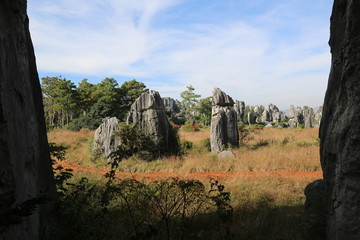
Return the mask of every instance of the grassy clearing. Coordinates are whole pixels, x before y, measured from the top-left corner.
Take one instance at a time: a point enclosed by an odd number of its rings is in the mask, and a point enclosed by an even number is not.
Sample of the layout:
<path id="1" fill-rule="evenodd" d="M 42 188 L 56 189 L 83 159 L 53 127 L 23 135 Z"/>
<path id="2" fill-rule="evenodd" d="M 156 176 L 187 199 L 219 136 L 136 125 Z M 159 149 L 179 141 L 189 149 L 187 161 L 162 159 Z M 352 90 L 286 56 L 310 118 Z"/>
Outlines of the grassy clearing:
<path id="1" fill-rule="evenodd" d="M 204 139 L 209 137 L 209 130 L 202 130 L 198 132 L 184 132 L 180 131 L 180 139 L 193 142 L 194 146 L 185 156 L 164 158 L 149 162 L 133 158 L 123 161 L 120 165 L 121 171 L 136 172 L 145 172 L 154 171 L 175 172 L 188 173 L 186 172 L 223 171 L 317 171 L 321 170 L 319 157 L 318 134 L 318 129 L 279 129 L 267 128 L 262 130 L 256 130 L 251 134 L 253 139 L 249 141 L 247 145 L 233 151 L 237 158 L 231 159 L 218 159 L 216 155 L 207 151 L 201 144 Z M 49 141 L 69 147 L 65 158 L 69 161 L 88 166 L 98 167 L 103 169 L 107 167 L 106 161 L 103 160 L 93 161 L 91 155 L 92 138 L 94 133 L 93 131 L 85 131 L 74 132 L 62 130 L 55 130 L 48 134 Z"/>
<path id="2" fill-rule="evenodd" d="M 241 175 L 221 180 L 221 183 L 225 185 L 225 190 L 231 193 L 230 202 L 234 209 L 232 220 L 227 225 L 233 239 L 243 240 L 258 239 L 279 239 L 296 240 L 301 239 L 301 226 L 304 198 L 303 190 L 307 184 L 318 178 L 319 175 L 309 174 L 320 169 L 318 138 L 318 129 L 268 129 L 256 130 L 251 133 L 252 139 L 246 145 L 234 150 L 236 158 L 232 159 L 218 159 L 216 155 L 209 152 L 202 145 L 202 140 L 209 137 L 209 130 L 202 130 L 198 132 L 180 132 L 180 139 L 193 142 L 194 146 L 184 157 L 170 157 L 148 162 L 133 158 L 124 161 L 119 165 L 122 171 L 142 173 L 154 171 L 161 172 L 189 173 L 223 171 L 234 174 L 238 171 L 247 171 L 256 175 Z M 71 132 L 62 130 L 57 130 L 48 133 L 49 141 L 69 147 L 66 156 L 67 161 L 87 166 L 93 169 L 104 169 L 108 168 L 106 161 L 93 161 L 90 152 L 94 131 Z M 98 216 L 106 217 L 107 227 L 107 232 L 101 234 L 110 234 L 108 240 L 111 234 L 117 239 L 131 239 L 125 236 L 118 238 L 125 226 L 120 226 L 116 223 L 123 221 L 122 217 L 126 208 L 120 208 L 119 202 L 111 202 L 110 215 L 102 216 L 100 211 L 91 216 L 87 209 L 82 209 L 89 215 L 84 215 L 80 225 L 89 225 L 88 229 L 92 229 L 91 221 Z M 219 234 L 218 224 L 212 222 L 213 229 L 202 228 L 214 219 L 216 212 L 195 219 L 191 233 L 193 239 L 227 239 Z M 76 183 L 83 175 L 98 185 L 104 182 L 104 178 L 92 171 L 86 173 L 77 173 L 72 181 Z M 92 239 L 87 234 L 94 234 L 95 229 L 102 230 L 95 224 L 93 230 L 84 230 L 84 239 Z M 88 195 L 84 197 L 90 197 L 89 204 L 95 203 L 99 201 L 96 195 Z M 209 183 L 207 179 L 198 177 L 206 188 L 205 192 L 209 190 Z M 287 171 L 287 174 L 261 174 L 270 171 Z M 304 171 L 298 175 L 291 171 Z M 70 203 L 79 197 L 74 196 Z M 76 213 L 79 206 L 74 206 Z M 97 210 L 96 205 L 92 209 Z"/>

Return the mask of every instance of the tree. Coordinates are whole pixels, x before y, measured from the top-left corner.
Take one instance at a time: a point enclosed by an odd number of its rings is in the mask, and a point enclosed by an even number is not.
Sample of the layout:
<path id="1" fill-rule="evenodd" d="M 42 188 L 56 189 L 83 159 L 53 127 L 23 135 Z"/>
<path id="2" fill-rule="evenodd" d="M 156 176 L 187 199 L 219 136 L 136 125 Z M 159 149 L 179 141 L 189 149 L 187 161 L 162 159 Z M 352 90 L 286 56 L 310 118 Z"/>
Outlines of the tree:
<path id="1" fill-rule="evenodd" d="M 75 84 L 69 80 L 62 78 L 62 75 L 57 77 L 46 77 L 42 78 L 42 89 L 43 95 L 45 116 L 48 123 L 50 127 L 62 127 L 66 124 L 73 118 L 76 113 L 78 105 L 78 97 Z"/>
<path id="2" fill-rule="evenodd" d="M 197 98 L 199 98 L 202 96 L 194 93 L 195 88 L 191 85 L 188 85 L 186 90 L 180 93 L 181 98 L 183 98 L 183 100 L 181 102 L 185 108 L 185 110 L 181 112 L 184 114 L 187 120 L 193 124 L 195 121 L 195 117 L 197 109 L 197 105 L 198 101 Z"/>
<path id="3" fill-rule="evenodd" d="M 139 82 L 134 79 L 130 81 L 126 81 L 120 86 L 120 90 L 122 97 L 122 102 L 124 106 L 130 107 L 133 102 L 143 93 L 145 92 L 149 92 L 149 89 L 147 89 L 145 84 L 141 82 Z"/>
<path id="4" fill-rule="evenodd" d="M 94 98 L 94 93 L 96 89 L 96 85 L 92 84 L 88 82 L 88 79 L 83 79 L 79 84 L 77 88 L 77 92 L 79 97 L 79 107 L 84 115 L 87 115 L 85 114 L 89 113 L 91 106 L 96 102 Z"/>
<path id="5" fill-rule="evenodd" d="M 199 120 L 203 125 L 208 126 L 209 126 L 211 121 L 212 105 L 212 99 L 211 97 L 207 97 L 199 100 L 197 111 L 199 112 Z"/>

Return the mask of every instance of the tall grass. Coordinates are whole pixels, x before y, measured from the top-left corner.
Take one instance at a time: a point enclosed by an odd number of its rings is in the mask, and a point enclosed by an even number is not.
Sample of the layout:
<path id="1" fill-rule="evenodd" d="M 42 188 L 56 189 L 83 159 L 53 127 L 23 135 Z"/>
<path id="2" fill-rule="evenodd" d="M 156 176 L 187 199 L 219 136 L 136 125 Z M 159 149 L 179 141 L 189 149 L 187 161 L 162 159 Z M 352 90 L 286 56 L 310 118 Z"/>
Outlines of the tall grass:
<path id="1" fill-rule="evenodd" d="M 142 177 L 150 181 L 172 177 L 199 179 L 205 186 L 209 185 L 208 180 L 210 176 L 219 178 L 231 194 L 231 204 L 234 209 L 233 220 L 230 225 L 230 231 L 234 239 L 242 240 L 257 239 L 283 239 L 296 240 L 300 239 L 300 230 L 304 199 L 303 190 L 308 183 L 321 177 L 319 158 L 318 129 L 275 129 L 269 128 L 252 132 L 253 139 L 244 146 L 232 150 L 237 157 L 230 159 L 221 159 L 209 152 L 201 146 L 203 139 L 209 138 L 209 130 L 202 130 L 198 132 L 180 132 L 180 139 L 193 142 L 193 148 L 185 155 L 181 157 L 168 157 L 149 162 L 133 158 L 122 161 L 118 169 L 127 172 L 132 172 L 130 176 L 141 179 Z M 92 162 L 90 152 L 94 131 L 85 131 L 73 132 L 61 130 L 55 130 L 48 133 L 49 141 L 64 145 L 69 147 L 65 156 L 70 168 L 82 165 L 83 171 L 74 171 L 75 175 L 74 179 L 80 179 L 80 173 L 95 181 L 104 182 L 101 176 L 105 173 L 106 161 Z M 200 236 L 207 236 L 206 232 L 198 232 L 198 239 L 205 239 Z M 119 178 L 129 176 L 129 173 L 119 174 Z M 211 239 L 222 239 L 213 235 Z M 193 224 L 203 224 L 202 221 Z"/>

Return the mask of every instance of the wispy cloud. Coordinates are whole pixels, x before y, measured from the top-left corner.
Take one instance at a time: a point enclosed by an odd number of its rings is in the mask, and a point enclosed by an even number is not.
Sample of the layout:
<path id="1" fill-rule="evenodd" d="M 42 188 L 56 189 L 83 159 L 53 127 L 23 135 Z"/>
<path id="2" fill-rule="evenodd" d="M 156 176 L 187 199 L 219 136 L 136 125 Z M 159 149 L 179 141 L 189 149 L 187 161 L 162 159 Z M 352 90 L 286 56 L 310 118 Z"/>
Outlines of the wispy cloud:
<path id="1" fill-rule="evenodd" d="M 74 1 L 66 0 L 52 1 L 38 0 L 29 2 L 31 30 L 37 56 L 39 71 L 58 72 L 65 74 L 85 74 L 91 76 L 100 76 L 119 75 L 144 81 L 150 88 L 158 90 L 163 94 L 179 98 L 179 92 L 185 89 L 186 85 L 192 84 L 203 97 L 210 95 L 212 87 L 220 87 L 235 99 L 243 100 L 251 104 L 267 104 L 271 102 L 285 109 L 289 104 L 304 105 L 319 105 L 322 101 L 326 85 L 330 59 L 329 51 L 326 43 L 328 38 L 328 16 L 316 14 L 316 10 L 327 4 L 328 0 L 319 0 L 309 16 L 304 17 L 305 10 L 293 1 L 280 1 L 264 13 L 254 15 L 243 20 L 240 15 L 218 23 L 188 22 L 182 27 L 159 23 L 159 15 L 164 17 L 160 20 L 166 23 L 166 15 L 161 15 L 169 11 L 175 12 L 178 6 L 187 4 L 187 1 L 173 0 L 139 0 L 135 1 L 119 0 L 84 0 Z M 303 0 L 310 5 L 310 0 Z"/>

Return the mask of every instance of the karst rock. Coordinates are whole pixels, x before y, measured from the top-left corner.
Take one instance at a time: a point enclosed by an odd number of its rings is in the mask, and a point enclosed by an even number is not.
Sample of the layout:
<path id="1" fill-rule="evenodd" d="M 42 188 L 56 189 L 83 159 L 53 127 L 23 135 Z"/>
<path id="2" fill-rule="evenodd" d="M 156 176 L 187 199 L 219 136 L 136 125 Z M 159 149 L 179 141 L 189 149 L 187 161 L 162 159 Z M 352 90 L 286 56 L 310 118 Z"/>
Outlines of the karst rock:
<path id="1" fill-rule="evenodd" d="M 236 112 L 233 107 L 234 106 L 234 102 L 232 98 L 218 88 L 213 88 L 212 105 L 211 131 L 211 152 L 220 152 L 224 150 L 230 146 L 237 147 L 239 143 L 239 138 L 237 126 L 237 116 Z"/>
<path id="2" fill-rule="evenodd" d="M 0 240 L 11 240 L 44 239 L 54 221 L 51 213 L 56 194 L 47 139 L 40 85 L 36 67 L 34 51 L 29 32 L 29 22 L 26 11 L 27 5 L 27 0 L 0 1 L 0 220 Z M 22 215 L 25 211 L 18 208 L 23 203 L 30 201 L 36 203 L 39 196 L 44 196 L 48 200 L 34 209 L 33 213 Z"/>

